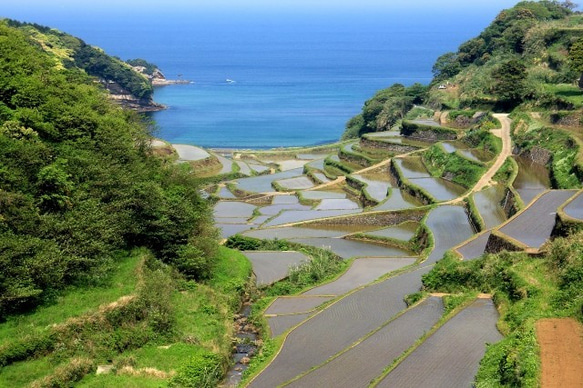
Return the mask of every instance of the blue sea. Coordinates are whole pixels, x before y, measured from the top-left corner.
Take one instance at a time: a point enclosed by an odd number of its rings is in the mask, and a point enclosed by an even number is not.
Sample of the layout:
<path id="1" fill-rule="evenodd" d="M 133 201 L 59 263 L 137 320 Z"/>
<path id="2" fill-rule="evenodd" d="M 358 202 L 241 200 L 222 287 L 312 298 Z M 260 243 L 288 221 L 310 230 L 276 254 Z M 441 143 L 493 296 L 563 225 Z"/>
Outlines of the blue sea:
<path id="1" fill-rule="evenodd" d="M 28 14 L 24 11 L 0 16 L 52 26 L 81 38 L 123 59 L 143 58 L 158 65 L 167 78 L 191 80 L 191 84 L 157 87 L 153 98 L 169 108 L 151 115 L 157 125 L 157 136 L 173 143 L 191 144 L 212 148 L 265 148 L 315 145 L 339 140 L 348 119 L 360 112 L 364 102 L 377 91 L 398 82 L 409 86 L 415 82 L 428 83 L 432 77 L 431 68 L 438 56 L 449 51 L 455 51 L 461 43 L 479 33 L 500 10 L 495 5 L 487 11 L 456 13 L 448 12 L 436 13 L 401 10 L 397 13 L 346 15 L 315 14 L 226 16 L 217 13 L 202 16 L 192 12 L 183 15 L 179 10 L 160 12 L 143 10 L 135 16 L 111 12 L 93 15 L 65 13 Z"/>

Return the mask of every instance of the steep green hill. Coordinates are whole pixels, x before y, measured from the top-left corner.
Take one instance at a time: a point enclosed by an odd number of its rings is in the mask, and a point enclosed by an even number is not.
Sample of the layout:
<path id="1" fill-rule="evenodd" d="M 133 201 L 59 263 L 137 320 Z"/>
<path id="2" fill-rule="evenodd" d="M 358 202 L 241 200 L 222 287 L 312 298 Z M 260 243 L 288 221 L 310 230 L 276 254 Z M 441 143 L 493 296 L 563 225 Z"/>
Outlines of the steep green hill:
<path id="1" fill-rule="evenodd" d="M 66 386 L 95 372 L 97 364 L 108 364 L 127 371 L 128 375 L 84 383 L 93 386 L 158 386 L 175 376 L 179 380 L 190 373 L 211 370 L 200 375 L 213 381 L 221 377 L 231 351 L 232 315 L 237 308 L 251 269 L 246 259 L 218 246 L 209 203 L 201 197 L 188 165 L 181 166 L 151 155 L 149 129 L 136 113 L 116 107 L 92 76 L 111 77 L 132 87 L 134 79 L 143 99 L 151 96 L 151 86 L 126 65 L 74 37 L 36 26 L 0 21 L 0 386 Z M 160 362 L 161 345 L 166 355 Z"/>
<path id="2" fill-rule="evenodd" d="M 24 23 L 6 19 L 6 24 L 19 30 L 52 58 L 53 65 L 57 68 L 75 68 L 82 69 L 85 73 L 98 79 L 102 85 L 114 95 L 125 96 L 130 96 L 138 103 L 144 106 L 152 105 L 153 87 L 148 78 L 135 70 L 132 66 L 147 64 L 149 68 L 153 66 L 144 61 L 134 60 L 131 65 L 118 58 L 109 56 L 99 48 L 88 44 L 78 38 L 51 28 L 29 23 Z"/>
<path id="3" fill-rule="evenodd" d="M 544 1 L 522 1 L 513 8 L 501 11 L 494 21 L 478 36 L 461 44 L 457 52 L 446 53 L 438 57 L 433 67 L 434 80 L 426 87 L 417 84 L 407 87 L 397 84 L 379 92 L 364 104 L 362 113 L 349 121 L 344 137 L 349 138 L 369 132 L 388 130 L 407 115 L 427 114 L 427 111 L 410 112 L 414 106 L 422 105 L 433 110 L 455 110 L 462 109 L 508 111 L 514 110 L 547 112 L 552 111 L 571 112 L 561 115 L 564 123 L 566 115 L 579 124 L 583 104 L 583 93 L 576 84 L 583 73 L 580 59 L 583 45 L 583 15 L 573 12 L 574 5 L 570 2 Z"/>

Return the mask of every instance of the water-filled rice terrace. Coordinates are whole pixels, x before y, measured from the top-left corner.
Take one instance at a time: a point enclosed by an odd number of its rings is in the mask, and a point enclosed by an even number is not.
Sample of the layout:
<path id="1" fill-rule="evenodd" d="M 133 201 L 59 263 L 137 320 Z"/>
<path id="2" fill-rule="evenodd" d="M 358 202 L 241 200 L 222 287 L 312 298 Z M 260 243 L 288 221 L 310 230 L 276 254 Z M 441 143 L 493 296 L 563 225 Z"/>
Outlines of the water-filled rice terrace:
<path id="1" fill-rule="evenodd" d="M 445 312 L 442 296 L 428 296 L 409 307 L 404 301 L 405 297 L 421 290 L 421 279 L 448 250 L 453 250 L 463 260 L 474 259 L 495 248 L 501 239 L 524 249 L 540 247 L 551 235 L 558 209 L 574 219 L 583 219 L 583 193 L 570 190 L 551 190 L 548 169 L 517 159 L 518 175 L 508 184 L 492 184 L 477 192 L 450 181 L 447 176 L 434 176 L 423 162 L 422 152 L 436 142 L 407 138 L 391 131 L 366 135 L 358 142 L 349 142 L 333 148 L 293 152 L 288 150 L 233 154 L 233 163 L 240 164 L 239 177 L 218 185 L 210 194 L 216 198 L 215 221 L 224 239 L 236 234 L 263 240 L 286 240 L 298 247 L 307 246 L 328 250 L 351 263 L 345 273 L 329 282 L 303 291 L 299 294 L 275 298 L 263 311 L 268 330 L 263 336 L 281 339 L 281 347 L 266 366 L 245 381 L 248 387 L 273 387 L 281 385 L 297 387 L 333 386 L 341 387 L 394 386 L 471 386 L 486 345 L 502 338 L 496 328 L 498 313 L 488 296 L 470 302 L 454 313 Z M 245 253 L 252 262 L 258 286 L 265 286 L 285 278 L 289 268 L 311 259 L 297 252 L 268 252 L 254 251 Z M 463 140 L 441 142 L 442 149 L 489 168 L 499 156 L 467 145 Z M 511 204 L 524 203 L 524 208 L 513 214 Z"/>

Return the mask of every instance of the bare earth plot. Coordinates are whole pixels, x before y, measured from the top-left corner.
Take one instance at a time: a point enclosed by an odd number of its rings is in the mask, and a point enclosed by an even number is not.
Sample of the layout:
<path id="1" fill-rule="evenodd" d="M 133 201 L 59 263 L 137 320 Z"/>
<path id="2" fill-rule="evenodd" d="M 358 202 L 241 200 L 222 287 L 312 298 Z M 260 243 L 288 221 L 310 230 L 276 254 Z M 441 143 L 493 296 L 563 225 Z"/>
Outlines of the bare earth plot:
<path id="1" fill-rule="evenodd" d="M 414 263 L 417 258 L 360 258 L 355 260 L 347 272 L 335 281 L 312 289 L 304 293 L 304 295 L 340 295 L 369 283 L 388 273 Z"/>
<path id="2" fill-rule="evenodd" d="M 536 331 L 541 353 L 542 376 L 541 383 L 541 388 L 556 388 L 579 387 L 583 387 L 583 330 L 580 324 L 573 319 L 542 319 L 536 322 Z"/>
<path id="3" fill-rule="evenodd" d="M 499 341 L 502 337 L 496 328 L 498 314 L 495 307 L 490 299 L 478 299 L 454 317 L 427 339 L 378 384 L 377 387 L 393 387 L 406 388 L 433 387 L 431 388 L 471 387 L 481 359 L 485 352 L 487 343 L 493 343 Z"/>
<path id="4" fill-rule="evenodd" d="M 285 341 L 281 350 L 271 364 L 248 385 L 252 387 L 261 387 L 272 388 L 308 370 L 314 365 L 318 365 L 385 323 L 406 307 L 403 299 L 405 295 L 418 291 L 421 285 L 421 276 L 430 270 L 426 268 L 407 273 L 367 287 L 346 296 L 315 315 L 298 327 L 291 331 Z"/>
<path id="5" fill-rule="evenodd" d="M 551 190 L 540 197 L 533 203 L 516 217 L 500 228 L 499 231 L 531 248 L 538 248 L 549 239 L 555 223 L 556 212 L 559 207 L 572 196 L 576 192 L 572 190 Z"/>
<path id="6" fill-rule="evenodd" d="M 296 266 L 308 260 L 310 258 L 299 252 L 283 252 L 277 251 L 273 252 L 255 251 L 245 251 L 244 254 L 250 261 L 257 279 L 257 286 L 271 284 L 286 277 L 290 266 Z"/>
<path id="7" fill-rule="evenodd" d="M 440 319 L 443 313 L 443 304 L 440 297 L 430 297 L 417 306 L 409 310 L 369 337 L 343 354 L 288 385 L 295 388 L 304 387 L 308 388 L 317 387 L 332 387 L 339 388 L 368 387 L 371 380 L 381 375 L 382 371 L 411 346 Z"/>

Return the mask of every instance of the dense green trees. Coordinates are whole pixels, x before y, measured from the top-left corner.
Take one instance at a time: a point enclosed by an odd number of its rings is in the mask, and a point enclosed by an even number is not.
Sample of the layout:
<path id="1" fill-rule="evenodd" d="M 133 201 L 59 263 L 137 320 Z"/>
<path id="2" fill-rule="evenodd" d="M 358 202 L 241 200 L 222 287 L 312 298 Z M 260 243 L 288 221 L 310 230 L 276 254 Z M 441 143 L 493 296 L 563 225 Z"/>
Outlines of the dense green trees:
<path id="1" fill-rule="evenodd" d="M 570 46 L 569 57 L 570 63 L 573 70 L 580 74 L 579 80 L 578 82 L 578 86 L 583 89 L 583 38 L 580 38 L 572 44 L 571 48 Z"/>
<path id="2" fill-rule="evenodd" d="M 426 96 L 427 90 L 426 86 L 416 83 L 408 87 L 397 83 L 388 88 L 378 92 L 363 105 L 362 113 L 350 119 L 346 125 L 346 130 L 343 135 L 343 139 L 347 139 L 357 137 L 369 132 L 383 131 L 388 130 L 396 124 L 399 120 L 403 119 L 405 115 L 414 105 L 422 102 Z"/>
<path id="3" fill-rule="evenodd" d="M 148 144 L 149 134 L 140 117 L 112 105 L 84 72 L 76 67 L 63 68 L 53 56 L 16 28 L 0 21 L 0 316 L 15 311 L 28 309 L 53 297 L 56 291 L 73 283 L 98 283 L 110 265 L 115 251 L 145 245 L 166 262 L 174 265 L 190 278 L 199 279 L 209 275 L 217 249 L 215 233 L 208 204 L 198 194 L 197 187 L 189 171 L 150 156 Z M 78 60 L 92 62 L 88 68 L 103 66 L 107 73 L 108 56 L 85 47 L 78 52 L 88 54 Z"/>

